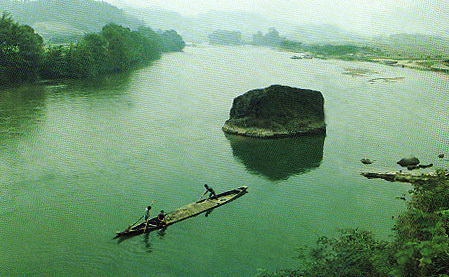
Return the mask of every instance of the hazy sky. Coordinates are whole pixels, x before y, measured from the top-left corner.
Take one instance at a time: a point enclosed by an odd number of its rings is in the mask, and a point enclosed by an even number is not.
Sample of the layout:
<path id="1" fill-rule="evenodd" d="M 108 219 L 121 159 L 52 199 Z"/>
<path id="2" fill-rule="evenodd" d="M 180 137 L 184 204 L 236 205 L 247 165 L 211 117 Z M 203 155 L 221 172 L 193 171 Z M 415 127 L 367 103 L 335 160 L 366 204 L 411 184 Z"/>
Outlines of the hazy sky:
<path id="1" fill-rule="evenodd" d="M 403 32 L 412 33 L 416 32 L 449 36 L 449 0 L 327 0 L 105 0 L 117 5 L 132 5 L 150 8 L 155 7 L 174 11 L 186 16 L 194 16 L 209 10 L 240 11 L 253 12 L 274 19 L 283 20 L 300 24 L 308 23 L 317 24 L 333 24 L 351 31 L 356 31 L 366 33 L 399 33 Z"/>

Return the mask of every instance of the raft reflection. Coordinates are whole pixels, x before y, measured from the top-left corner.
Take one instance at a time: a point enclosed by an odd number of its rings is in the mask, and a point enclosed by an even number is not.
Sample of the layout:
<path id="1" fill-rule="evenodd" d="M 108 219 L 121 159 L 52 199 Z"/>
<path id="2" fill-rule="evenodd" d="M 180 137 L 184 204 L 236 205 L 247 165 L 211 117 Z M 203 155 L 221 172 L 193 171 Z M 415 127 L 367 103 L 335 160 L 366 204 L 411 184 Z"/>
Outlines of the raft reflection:
<path id="1" fill-rule="evenodd" d="M 234 135 L 224 134 L 230 142 L 234 157 L 244 164 L 246 168 L 250 173 L 262 175 L 271 181 L 286 180 L 291 176 L 306 173 L 320 166 L 323 156 L 323 151 L 325 136 L 304 136 L 291 138 L 273 139 L 260 139 Z"/>

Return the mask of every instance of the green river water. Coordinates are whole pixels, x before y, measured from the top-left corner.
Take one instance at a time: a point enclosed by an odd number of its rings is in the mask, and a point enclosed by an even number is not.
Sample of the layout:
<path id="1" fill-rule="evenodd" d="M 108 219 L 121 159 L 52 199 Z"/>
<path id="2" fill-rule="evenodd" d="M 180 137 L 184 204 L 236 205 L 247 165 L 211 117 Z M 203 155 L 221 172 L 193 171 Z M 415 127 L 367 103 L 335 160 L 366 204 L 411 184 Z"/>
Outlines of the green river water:
<path id="1" fill-rule="evenodd" d="M 329 60 L 292 60 L 289 53 L 254 47 L 187 47 L 184 52 L 168 54 L 151 66 L 128 74 L 88 81 L 59 81 L 0 90 L 0 250 L 0 276 L 254 276 L 261 270 L 298 267 L 297 249 L 304 245 L 312 245 L 320 235 L 336 235 L 337 228 L 358 227 L 371 230 L 381 239 L 389 239 L 394 216 L 405 209 L 403 202 L 394 198 L 408 192 L 410 185 L 363 178 L 359 172 L 399 170 L 395 162 L 405 155 L 414 154 L 424 163 L 433 162 L 437 168 L 448 165 L 436 156 L 449 151 L 448 75 L 386 66 L 378 64 Z M 327 129 L 326 137 L 306 137 L 276 140 L 260 140 L 226 135 L 221 131 L 235 97 L 251 89 L 267 87 L 273 83 L 318 90 L 324 94 Z M 197 200 L 201 196 L 205 182 L 219 192 L 245 185 L 250 193 L 214 211 L 207 218 L 202 215 L 171 226 L 164 232 L 138 236 L 119 243 L 111 238 L 142 215 L 146 206 L 154 201 L 154 213 L 161 209 L 168 211 Z M 355 76 L 345 74 L 350 69 L 366 69 L 367 75 Z M 378 161 L 368 166 L 359 162 L 364 156 Z M 405 77 L 394 79 L 371 79 Z"/>

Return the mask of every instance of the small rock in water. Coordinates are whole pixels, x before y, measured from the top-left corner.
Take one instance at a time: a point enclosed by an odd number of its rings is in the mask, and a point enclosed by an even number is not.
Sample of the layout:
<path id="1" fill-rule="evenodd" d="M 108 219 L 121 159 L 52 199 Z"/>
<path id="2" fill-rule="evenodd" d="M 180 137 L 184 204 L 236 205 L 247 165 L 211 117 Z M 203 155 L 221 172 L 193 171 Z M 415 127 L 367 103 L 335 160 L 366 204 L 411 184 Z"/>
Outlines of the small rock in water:
<path id="1" fill-rule="evenodd" d="M 371 164 L 375 161 L 367 158 L 362 158 L 361 161 L 363 164 Z"/>
<path id="2" fill-rule="evenodd" d="M 405 157 L 398 161 L 397 164 L 398 164 L 404 167 L 413 166 L 415 166 L 419 164 L 420 162 L 418 158 L 412 155 Z"/>
<path id="3" fill-rule="evenodd" d="M 424 165 L 420 164 L 419 167 L 420 168 L 426 168 L 434 166 L 433 165 L 433 163 L 429 163 L 431 164 Z"/>

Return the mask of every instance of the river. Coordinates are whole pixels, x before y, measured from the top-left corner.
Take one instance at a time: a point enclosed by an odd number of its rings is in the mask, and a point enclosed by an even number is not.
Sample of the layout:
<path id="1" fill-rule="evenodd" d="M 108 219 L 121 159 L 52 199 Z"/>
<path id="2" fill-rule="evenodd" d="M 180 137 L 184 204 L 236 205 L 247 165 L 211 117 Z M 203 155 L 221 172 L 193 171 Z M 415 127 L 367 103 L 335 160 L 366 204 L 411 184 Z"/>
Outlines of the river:
<path id="1" fill-rule="evenodd" d="M 187 47 L 184 52 L 167 54 L 151 66 L 131 73 L 95 80 L 46 82 L 14 88 L 2 88 L 0 94 L 0 274 L 6 276 L 255 276 L 259 271 L 298 267 L 297 249 L 304 245 L 313 245 L 320 235 L 333 236 L 338 228 L 362 228 L 372 230 L 378 239 L 390 239 L 395 216 L 406 208 L 404 203 L 396 198 L 411 189 L 408 184 L 364 179 L 359 172 L 399 170 L 396 160 L 413 153 L 424 163 L 434 163 L 435 167 L 447 167 L 448 163 L 436 157 L 441 153 L 448 153 L 449 117 L 448 75 L 370 63 L 312 59 L 302 60 L 290 59 L 291 53 L 256 47 L 201 47 Z M 235 97 L 251 89 L 269 87 L 272 83 L 322 91 L 324 96 L 327 131 L 326 137 L 302 137 L 293 139 L 261 140 L 226 135 L 221 131 Z M 119 242 L 111 238 L 142 215 L 147 205 L 154 201 L 154 214 L 161 209 L 168 211 L 199 199 L 206 183 L 219 192 L 245 185 L 249 187 L 246 195 L 214 211 L 207 217 L 201 215 L 171 226 L 164 232 L 155 232 Z M 372 165 L 362 165 L 360 158 L 376 159 Z M 360 75 L 346 74 L 353 71 L 362 71 Z"/>

